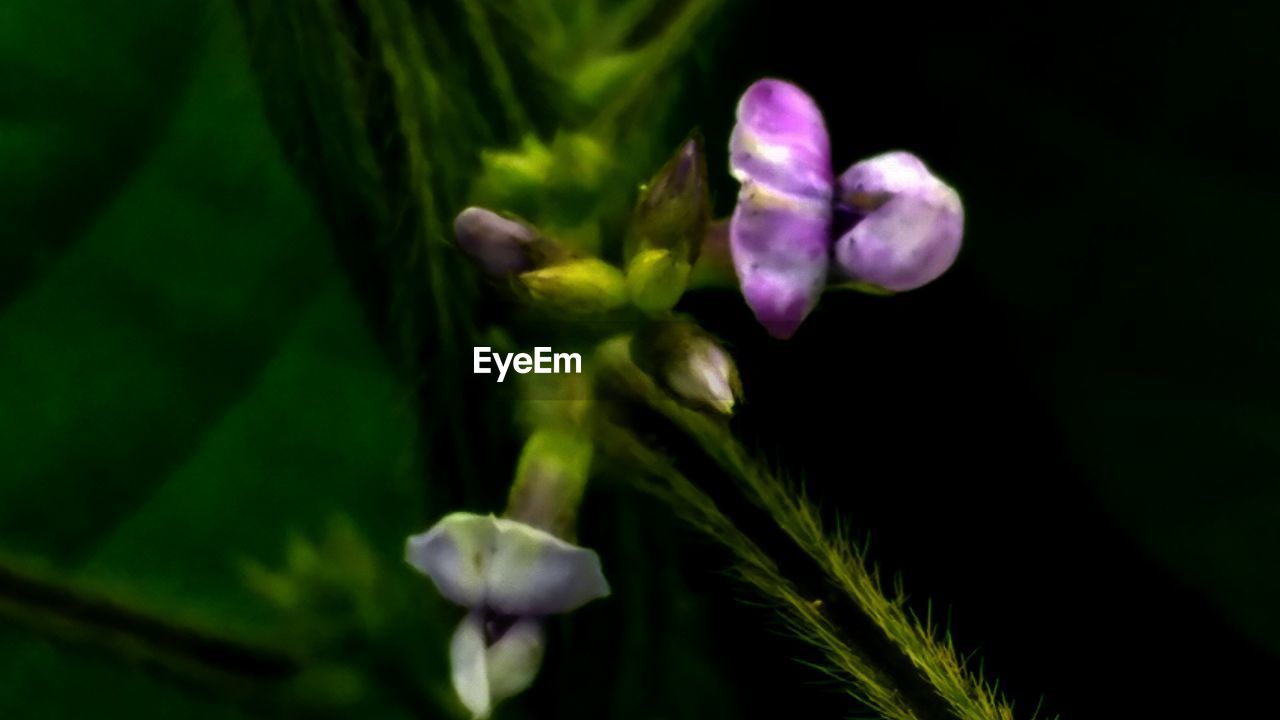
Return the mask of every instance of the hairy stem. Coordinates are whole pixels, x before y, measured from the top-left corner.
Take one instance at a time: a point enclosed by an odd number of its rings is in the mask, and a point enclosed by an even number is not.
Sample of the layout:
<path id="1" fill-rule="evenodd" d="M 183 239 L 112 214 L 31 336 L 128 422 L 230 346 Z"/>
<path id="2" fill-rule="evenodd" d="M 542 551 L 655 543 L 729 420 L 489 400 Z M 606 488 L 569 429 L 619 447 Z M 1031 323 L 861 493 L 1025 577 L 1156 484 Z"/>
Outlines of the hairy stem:
<path id="1" fill-rule="evenodd" d="M 634 434 L 618 425 L 602 422 L 597 429 L 597 440 L 605 450 L 621 458 L 632 468 L 631 479 L 641 488 L 671 505 L 681 518 L 728 549 L 735 558 L 738 576 L 771 601 L 791 632 L 823 653 L 830 665 L 815 665 L 841 682 L 854 681 L 858 698 L 885 717 L 894 720 L 919 720 L 893 679 L 866 658 L 866 653 L 854 647 L 823 609 L 823 603 L 806 593 L 782 572 L 775 560 L 726 516 L 713 499 L 674 467 L 664 456 L 649 449 Z"/>
<path id="2" fill-rule="evenodd" d="M 843 533 L 828 533 L 817 509 L 797 489 L 759 465 L 720 420 L 682 407 L 665 394 L 630 360 L 625 337 L 602 345 L 598 361 L 607 388 L 656 414 L 730 479 L 749 507 L 742 512 L 761 511 L 781 535 L 781 541 L 769 547 L 785 557 L 786 578 L 813 568 L 815 580 L 803 588 L 822 601 L 821 615 L 838 636 L 820 643 L 829 657 L 845 648 L 861 656 L 862 665 L 877 668 L 878 672 L 854 672 L 851 663 L 842 660 L 835 665 L 854 683 L 859 697 L 888 718 L 922 720 L 951 717 L 963 720 L 1013 720 L 1012 708 L 967 668 L 945 635 L 941 640 L 928 618 L 923 624 L 908 610 L 901 592 L 887 596 L 877 574 Z M 662 469 L 647 457 L 648 471 L 664 479 L 679 508 L 691 502 L 696 510 L 711 500 L 691 499 L 688 486 L 699 490 L 673 469 Z M 780 593 L 777 578 L 746 573 L 745 578 L 775 599 Z M 736 538 L 719 529 L 708 533 L 742 557 L 739 546 L 746 535 Z M 812 642 L 818 626 L 804 617 L 800 635 Z M 707 512 L 698 509 L 704 520 L 694 524 L 704 530 L 719 524 L 706 521 Z"/>

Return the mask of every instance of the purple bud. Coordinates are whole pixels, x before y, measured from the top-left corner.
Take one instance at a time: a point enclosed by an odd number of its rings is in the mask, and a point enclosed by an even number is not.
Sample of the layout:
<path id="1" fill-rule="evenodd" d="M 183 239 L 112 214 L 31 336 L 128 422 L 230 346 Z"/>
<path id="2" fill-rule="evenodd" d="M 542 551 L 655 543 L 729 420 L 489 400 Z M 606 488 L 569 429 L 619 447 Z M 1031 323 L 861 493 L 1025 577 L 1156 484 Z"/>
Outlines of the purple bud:
<path id="1" fill-rule="evenodd" d="M 461 212 L 454 221 L 454 231 L 459 246 L 488 274 L 501 277 L 533 270 L 546 264 L 556 250 L 552 242 L 542 237 L 535 228 L 517 219 L 508 218 L 486 209 L 477 207 L 469 207 Z"/>
<path id="2" fill-rule="evenodd" d="M 627 240 L 629 257 L 645 249 L 670 249 L 681 262 L 691 262 L 696 259 L 710 215 L 710 203 L 705 155 L 701 135 L 695 131 L 641 190 L 628 232 Z"/>
<path id="3" fill-rule="evenodd" d="M 743 184 L 730 226 L 730 245 L 735 267 L 745 299 L 763 326 L 776 338 L 789 338 L 818 301 L 827 277 L 833 189 L 828 136 L 820 110 L 809 96 L 795 86 L 779 80 L 760 80 L 747 89 L 738 106 L 736 124 L 730 140 L 730 172 Z"/>
<path id="4" fill-rule="evenodd" d="M 855 223 L 836 243 L 836 260 L 842 272 L 853 280 L 893 291 L 911 290 L 936 279 L 952 265 L 958 254 L 962 240 L 964 216 L 961 200 L 955 190 L 941 181 L 915 156 L 906 152 L 889 152 L 854 164 L 838 180 L 838 200 L 855 214 Z"/>

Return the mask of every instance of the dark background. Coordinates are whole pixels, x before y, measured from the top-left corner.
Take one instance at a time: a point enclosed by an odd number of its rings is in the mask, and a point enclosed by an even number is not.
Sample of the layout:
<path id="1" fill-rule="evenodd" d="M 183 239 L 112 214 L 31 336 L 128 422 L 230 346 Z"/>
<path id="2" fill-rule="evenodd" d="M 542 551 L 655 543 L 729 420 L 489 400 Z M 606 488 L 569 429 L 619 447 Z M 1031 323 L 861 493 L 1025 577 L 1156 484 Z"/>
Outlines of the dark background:
<path id="1" fill-rule="evenodd" d="M 749 397 L 740 421 L 747 437 L 760 438 L 807 478 L 825 503 L 849 512 L 885 571 L 901 572 L 912 595 L 950 609 L 957 646 L 977 650 L 1023 713 L 1036 706 L 1067 717 L 1218 717 L 1266 712 L 1280 649 L 1280 493 L 1276 383 L 1280 298 L 1274 279 L 1280 218 L 1276 95 L 1265 90 L 1280 69 L 1276 9 L 1266 4 L 1073 3 L 1059 9 L 1021 4 L 826 4 L 762 3 L 725 37 L 734 61 L 708 92 L 727 104 L 735 90 L 761 74 L 788 78 L 808 89 L 826 111 L 838 171 L 857 158 L 892 148 L 911 148 L 963 192 L 967 213 L 966 246 L 955 269 L 930 288 L 890 299 L 830 295 L 789 345 L 762 341 L 744 310 L 721 331 L 735 340 Z M 704 298 L 708 313 L 729 303 Z"/>
<path id="2" fill-rule="evenodd" d="M 784 77 L 808 89 L 826 113 L 837 169 L 885 149 L 912 149 L 961 192 L 967 209 L 966 246 L 954 270 L 926 289 L 892 298 L 829 294 L 791 342 L 768 340 L 735 294 L 700 290 L 683 305 L 731 345 L 748 393 L 734 430 L 870 542 L 872 561 L 904 581 L 915 609 L 949 618 L 956 644 L 1015 700 L 1018 717 L 1186 717 L 1268 716 L 1280 660 L 1280 296 L 1273 275 L 1280 257 L 1277 9 L 1273 3 L 1076 3 L 1061 7 L 792 2 L 733 4 L 685 74 L 684 102 L 662 132 L 672 145 L 694 124 L 706 132 L 717 210 L 727 214 L 735 198 L 724 151 L 738 94 L 758 76 Z M 303 136 L 284 131 L 230 5 L 141 2 L 110 10 L 72 1 L 13 3 L 0 18 L 0 548 L 152 609 L 250 635 L 283 626 L 241 580 L 246 558 L 279 567 L 290 532 L 317 538 L 334 512 L 353 518 L 391 577 L 417 591 L 410 614 L 455 619 L 397 564 L 402 540 L 449 509 L 424 500 L 423 482 L 478 512 L 497 509 L 507 477 L 495 475 L 466 488 L 422 446 L 447 435 L 474 442 L 476 472 L 508 468 L 519 445 L 506 415 L 474 416 L 511 399 L 504 388 L 458 412 L 426 411 L 438 381 L 399 375 L 382 327 L 369 327 L 369 293 L 396 294 L 355 268 L 310 181 Z M 606 483 L 588 497 L 581 536 L 599 549 L 617 594 L 557 626 L 541 680 L 507 717 L 841 717 L 857 713 L 846 696 L 801 661 L 815 659 L 724 573 L 726 557 L 636 492 Z M 0 626 L 0 717 L 262 716 L 277 711 L 216 693 L 19 623 Z M 393 625 L 398 641 L 438 657 L 442 629 Z M 406 717 L 374 702 L 336 716 Z"/>

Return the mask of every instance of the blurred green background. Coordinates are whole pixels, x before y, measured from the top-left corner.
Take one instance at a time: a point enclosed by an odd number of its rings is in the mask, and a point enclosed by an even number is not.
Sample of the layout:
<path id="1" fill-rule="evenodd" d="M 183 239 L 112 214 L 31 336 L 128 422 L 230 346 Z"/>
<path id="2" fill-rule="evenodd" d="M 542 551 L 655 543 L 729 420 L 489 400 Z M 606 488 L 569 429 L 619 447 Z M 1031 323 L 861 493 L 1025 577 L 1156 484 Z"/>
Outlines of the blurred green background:
<path id="1" fill-rule="evenodd" d="M 636 181 L 694 124 L 706 132 L 719 211 L 733 206 L 724 149 L 737 95 L 756 76 L 781 75 L 805 86 L 827 112 L 837 167 L 895 146 L 915 150 L 963 193 L 968 213 L 967 246 L 956 269 L 933 287 L 897 298 L 830 296 L 790 344 L 768 341 L 733 295 L 707 290 L 685 306 L 732 344 L 748 392 L 738 434 L 806 482 L 824 505 L 870 535 L 873 560 L 904 579 L 914 602 L 946 607 L 961 651 L 976 650 L 1025 717 L 1037 705 L 1066 717 L 1217 717 L 1265 713 L 1280 661 L 1280 295 L 1275 282 L 1280 214 L 1277 10 L 1272 4 L 1073 3 L 1068 10 L 1030 9 L 1016 3 L 923 8 L 793 2 L 724 4 L 670 72 L 679 81 L 633 120 L 651 145 L 608 148 Z M 430 251 L 406 263 L 336 191 L 360 161 L 322 147 L 336 121 L 279 89 L 310 86 L 274 54 L 297 51 L 244 19 L 272 14 L 251 3 L 10 0 L 0 7 L 0 549 L 0 643 L 0 717 L 453 716 L 443 646 L 456 615 L 400 562 L 402 540 L 450 509 L 497 510 L 518 448 L 509 390 L 471 379 L 468 341 L 499 315 L 429 224 Z M 657 718 L 848 716 L 856 710 L 801 661 L 807 657 L 722 571 L 728 562 L 648 499 L 607 482 L 588 497 L 581 537 L 600 551 L 617 595 L 557 625 L 541 681 L 503 716 Z M 519 135 L 497 122 L 472 144 L 428 133 L 422 156 L 462 159 L 436 167 L 438 222 L 461 206 L 481 148 L 514 145 Z M 444 106 L 493 118 L 504 113 L 477 52 L 460 53 Z M 141 644 L 112 634 L 94 614 L 81 595 L 165 621 Z M 513 62 L 513 81 L 531 109 L 530 127 L 549 140 L 560 104 Z M 439 2 L 433 48 L 453 43 L 471 4 Z M 248 654 L 205 652 L 193 663 L 191 633 L 229 639 Z M 32 601 L 31 578 L 69 588 L 71 601 Z M 680 3 L 656 3 L 634 34 L 678 12 Z M 412 222 L 393 196 L 380 221 L 393 229 Z"/>

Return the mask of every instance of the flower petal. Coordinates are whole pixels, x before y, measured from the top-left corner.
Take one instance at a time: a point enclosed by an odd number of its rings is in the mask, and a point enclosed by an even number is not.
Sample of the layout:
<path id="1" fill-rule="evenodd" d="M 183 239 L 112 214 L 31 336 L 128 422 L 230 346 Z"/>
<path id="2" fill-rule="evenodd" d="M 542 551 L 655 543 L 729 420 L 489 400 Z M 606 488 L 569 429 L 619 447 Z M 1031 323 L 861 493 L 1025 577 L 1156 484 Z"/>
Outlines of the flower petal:
<path id="1" fill-rule="evenodd" d="M 516 521 L 496 519 L 498 534 L 488 570 L 487 605 L 499 613 L 522 616 L 538 616 L 571 611 L 594 599 L 609 596 L 610 590 L 602 572 L 597 553 L 561 540 L 550 534 Z"/>
<path id="2" fill-rule="evenodd" d="M 855 163 L 842 174 L 837 181 L 838 195 L 841 201 L 863 211 L 870 211 L 894 195 L 905 193 L 918 193 L 926 191 L 939 182 L 916 155 L 904 151 L 892 151 Z"/>
<path id="3" fill-rule="evenodd" d="M 738 106 L 736 123 L 730 142 L 731 173 L 743 183 L 730 225 L 730 246 L 735 267 L 745 299 L 761 323 L 774 337 L 789 338 L 818 301 L 826 280 L 831 240 L 833 183 L 828 134 L 820 111 L 812 99 L 796 86 L 779 80 L 762 80 L 749 87 Z"/>
<path id="4" fill-rule="evenodd" d="M 937 278 L 953 264 L 959 251 L 963 234 L 963 209 L 959 196 L 953 189 L 931 174 L 926 166 L 915 156 L 904 152 L 892 152 L 857 163 L 842 175 L 839 183 L 840 201 L 859 213 L 866 213 L 836 242 L 836 259 L 841 271 L 852 279 L 893 291 L 904 291 L 919 287 Z"/>
<path id="5" fill-rule="evenodd" d="M 833 184 L 829 140 L 822 114 L 815 102 L 797 86 L 781 80 L 765 79 L 752 84 L 743 95 L 737 108 L 737 121 L 730 139 L 730 171 L 739 181 L 762 184 L 786 194 L 822 201 L 830 200 Z"/>
<path id="6" fill-rule="evenodd" d="M 527 689 L 534 682 L 541 665 L 545 647 L 545 637 L 541 622 L 533 619 L 519 619 L 495 642 L 486 650 L 486 659 L 490 701 L 494 705 Z"/>
<path id="7" fill-rule="evenodd" d="M 452 638 L 450 646 L 451 680 L 459 699 L 477 720 L 488 717 L 491 712 L 493 703 L 490 687 L 486 644 L 484 634 L 484 622 L 482 610 L 467 614 L 459 625 Z"/>
<path id="8" fill-rule="evenodd" d="M 826 283 L 829 260 L 832 211 L 830 204 L 781 194 L 762 185 L 744 183 L 730 225 L 730 244 L 735 268 L 744 297 L 759 321 L 774 337 L 785 339 L 791 336 L 816 304 Z"/>
<path id="9" fill-rule="evenodd" d="M 492 564 L 491 560 L 497 540 L 498 532 L 495 517 L 459 512 L 447 515 L 427 532 L 410 537 L 406 545 L 406 560 L 414 567 L 430 577 L 441 594 L 453 602 L 468 608 L 480 607 L 484 602 Z"/>

